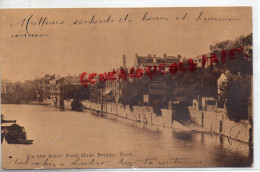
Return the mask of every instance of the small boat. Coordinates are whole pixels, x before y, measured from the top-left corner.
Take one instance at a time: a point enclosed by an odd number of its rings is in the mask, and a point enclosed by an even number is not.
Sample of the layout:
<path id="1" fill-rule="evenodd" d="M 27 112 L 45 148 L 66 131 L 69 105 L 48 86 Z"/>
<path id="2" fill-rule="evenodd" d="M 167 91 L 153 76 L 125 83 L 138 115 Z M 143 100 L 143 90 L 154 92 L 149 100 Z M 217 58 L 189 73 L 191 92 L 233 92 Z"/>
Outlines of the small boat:
<path id="1" fill-rule="evenodd" d="M 1 129 L 5 131 L 4 136 L 8 144 L 32 144 L 33 142 L 33 140 L 27 140 L 25 128 L 17 124 L 13 124 L 10 126 L 1 127 L 3 128 Z"/>
<path id="2" fill-rule="evenodd" d="M 6 120 L 5 121 L 4 116 L 5 115 L 1 114 L 1 124 L 4 123 L 14 123 L 15 125 L 16 121 L 17 120 Z"/>
<path id="3" fill-rule="evenodd" d="M 8 144 L 32 144 L 33 142 L 33 140 L 27 140 L 27 138 L 25 128 L 17 124 L 16 125 L 16 120 L 4 120 L 4 115 L 1 114 L 1 124 L 2 122 L 1 131 L 1 142 L 2 144 L 4 137 Z M 3 123 L 15 123 L 9 126 L 3 126 Z"/>
<path id="4" fill-rule="evenodd" d="M 83 107 L 79 107 L 77 108 L 73 108 L 70 110 L 77 111 L 83 111 L 85 109 Z"/>

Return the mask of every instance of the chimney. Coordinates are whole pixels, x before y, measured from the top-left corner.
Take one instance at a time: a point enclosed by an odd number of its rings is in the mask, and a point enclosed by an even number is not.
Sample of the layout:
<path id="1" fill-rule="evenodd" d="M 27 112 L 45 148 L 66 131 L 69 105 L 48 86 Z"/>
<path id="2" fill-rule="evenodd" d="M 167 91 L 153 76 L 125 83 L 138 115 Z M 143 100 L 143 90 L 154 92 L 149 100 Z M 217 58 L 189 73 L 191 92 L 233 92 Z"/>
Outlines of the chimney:
<path id="1" fill-rule="evenodd" d="M 213 53 L 213 45 L 211 45 L 209 46 L 210 52 L 211 53 Z"/>
<path id="2" fill-rule="evenodd" d="M 126 68 L 126 57 L 124 53 L 123 56 L 123 68 Z"/>
<path id="3" fill-rule="evenodd" d="M 178 53 L 177 58 L 180 60 L 182 56 L 179 54 Z"/>
<path id="4" fill-rule="evenodd" d="M 153 63 L 157 63 L 157 59 L 155 54 L 154 53 L 153 62 Z"/>

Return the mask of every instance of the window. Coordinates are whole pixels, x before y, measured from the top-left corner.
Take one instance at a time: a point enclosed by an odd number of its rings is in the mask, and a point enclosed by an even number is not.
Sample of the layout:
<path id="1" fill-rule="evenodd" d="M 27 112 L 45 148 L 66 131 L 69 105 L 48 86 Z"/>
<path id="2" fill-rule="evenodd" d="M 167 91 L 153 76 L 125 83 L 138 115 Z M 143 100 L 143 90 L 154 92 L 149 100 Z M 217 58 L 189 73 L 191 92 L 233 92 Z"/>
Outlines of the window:
<path id="1" fill-rule="evenodd" d="M 215 105 L 215 101 L 211 100 L 208 100 L 207 103 L 207 105 Z"/>

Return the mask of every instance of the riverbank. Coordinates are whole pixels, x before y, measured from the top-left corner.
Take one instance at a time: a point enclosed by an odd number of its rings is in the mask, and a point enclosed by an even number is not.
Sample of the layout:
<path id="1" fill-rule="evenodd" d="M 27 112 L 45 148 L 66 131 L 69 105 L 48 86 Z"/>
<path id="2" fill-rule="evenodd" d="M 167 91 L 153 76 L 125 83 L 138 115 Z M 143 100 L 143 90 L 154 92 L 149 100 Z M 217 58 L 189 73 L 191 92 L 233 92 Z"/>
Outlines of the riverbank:
<path id="1" fill-rule="evenodd" d="M 157 115 L 153 111 L 152 107 L 148 106 L 134 106 L 131 109 L 129 105 L 123 106 L 122 104 L 108 103 L 104 103 L 102 107 L 98 103 L 87 101 L 81 101 L 85 109 L 96 112 L 102 115 L 102 108 L 103 108 L 103 115 L 110 114 L 121 117 L 126 119 L 153 125 L 170 128 L 194 131 L 198 132 L 209 133 L 223 136 L 239 141 L 243 142 L 248 144 L 250 139 L 249 136 L 249 131 L 251 127 L 247 120 L 236 122 L 229 120 L 224 110 L 218 110 L 218 112 L 212 111 L 196 111 L 189 107 L 189 111 L 191 118 L 190 120 L 183 121 L 178 121 L 174 119 L 175 116 L 181 114 L 176 114 L 176 110 L 166 109 L 161 109 L 161 116 Z"/>
<path id="2" fill-rule="evenodd" d="M 178 121 L 173 118 L 176 116 L 176 111 L 169 109 L 161 109 L 161 114 L 160 116 L 154 113 L 152 107 L 148 106 L 133 106 L 131 109 L 129 105 L 124 106 L 121 104 L 117 104 L 109 102 L 104 103 L 102 108 L 101 104 L 85 100 L 81 102 L 84 108 L 89 111 L 94 112 L 99 115 L 107 116 L 108 114 L 129 120 L 140 123 L 148 124 L 156 126 L 163 127 L 171 128 L 175 130 L 191 131 L 205 133 L 213 134 L 227 137 L 231 139 L 243 142 L 248 144 L 250 139 L 249 136 L 250 125 L 248 121 L 244 121 L 238 122 L 230 121 L 226 116 L 223 110 L 218 112 L 208 111 L 201 111 L 195 110 L 191 107 L 189 107 L 189 111 L 191 118 L 190 120 L 186 120 Z M 34 105 L 44 105 L 55 106 L 55 103 L 41 102 L 37 102 L 35 101 L 28 103 Z M 71 104 L 72 100 L 69 101 L 65 100 L 64 103 L 64 110 L 71 110 Z"/>
<path id="3" fill-rule="evenodd" d="M 64 163 L 64 168 L 68 168 L 72 162 L 76 161 L 77 157 L 65 158 L 67 154 L 80 156 L 84 154 L 94 154 L 95 156 L 99 153 L 103 154 L 108 153 L 114 154 L 118 157 L 112 158 L 106 158 L 112 163 L 102 168 L 109 168 L 109 166 L 118 164 L 121 160 L 120 153 L 130 153 L 134 156 L 124 158 L 124 162 L 133 161 L 137 162 L 136 166 L 141 167 L 143 164 L 135 160 L 144 160 L 148 158 L 158 158 L 158 161 L 162 162 L 168 159 L 185 158 L 184 163 L 170 164 L 173 168 L 181 165 L 187 167 L 202 167 L 219 167 L 242 166 L 250 166 L 251 162 L 249 158 L 248 149 L 248 145 L 236 141 L 232 141 L 232 147 L 227 138 L 212 134 L 206 134 L 198 132 L 188 131 L 152 125 L 125 119 L 118 116 L 109 114 L 102 116 L 94 111 L 86 110 L 82 112 L 65 110 L 61 110 L 52 106 L 32 105 L 24 104 L 2 105 L 2 113 L 5 114 L 7 119 L 16 119 L 18 123 L 26 128 L 28 138 L 34 140 L 34 143 L 30 145 L 18 145 L 8 144 L 5 140 L 2 145 L 2 155 L 5 164 L 11 164 L 18 158 L 25 161 L 28 154 L 36 156 L 41 155 L 47 157 L 51 154 L 56 154 L 63 155 L 64 158 L 50 158 L 48 163 L 57 164 Z M 86 157 L 81 157 L 81 162 L 92 160 Z M 34 168 L 47 167 L 42 164 L 33 166 Z M 130 165 L 122 165 L 119 167 L 126 168 L 132 167 Z M 168 167 L 169 164 L 163 164 L 159 167 Z M 92 165 L 85 165 L 84 168 L 92 168 Z M 38 159 L 39 163 L 43 163 L 45 159 Z M 193 164 L 194 161 L 202 163 Z M 97 161 L 99 157 L 95 157 Z"/>

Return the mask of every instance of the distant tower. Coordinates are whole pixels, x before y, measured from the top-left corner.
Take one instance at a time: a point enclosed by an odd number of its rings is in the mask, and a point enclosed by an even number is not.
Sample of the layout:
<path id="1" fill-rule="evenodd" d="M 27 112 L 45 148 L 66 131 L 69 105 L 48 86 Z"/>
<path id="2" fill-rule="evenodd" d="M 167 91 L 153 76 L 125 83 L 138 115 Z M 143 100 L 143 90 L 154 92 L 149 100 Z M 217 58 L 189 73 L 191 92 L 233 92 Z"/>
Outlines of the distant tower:
<path id="1" fill-rule="evenodd" d="M 213 45 L 210 45 L 209 49 L 210 47 L 210 53 L 213 53 Z"/>
<path id="2" fill-rule="evenodd" d="M 124 53 L 123 58 L 123 67 L 125 70 L 126 66 L 126 57 Z"/>

